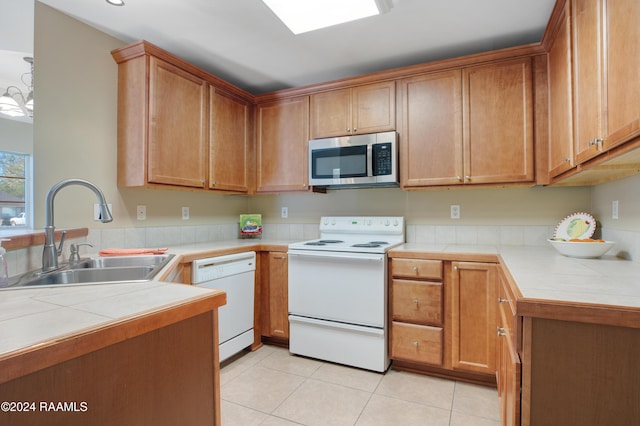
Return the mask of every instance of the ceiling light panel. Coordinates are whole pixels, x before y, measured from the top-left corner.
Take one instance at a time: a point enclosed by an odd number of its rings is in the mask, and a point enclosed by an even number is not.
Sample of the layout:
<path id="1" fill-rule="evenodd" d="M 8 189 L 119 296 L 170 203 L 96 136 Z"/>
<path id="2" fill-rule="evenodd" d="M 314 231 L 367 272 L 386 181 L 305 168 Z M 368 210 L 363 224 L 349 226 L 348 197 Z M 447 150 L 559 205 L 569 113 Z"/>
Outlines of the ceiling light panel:
<path id="1" fill-rule="evenodd" d="M 378 7 L 375 0 L 307 0 L 303 1 L 297 0 L 262 0 L 294 34 L 298 34 L 343 23 L 379 14 Z"/>

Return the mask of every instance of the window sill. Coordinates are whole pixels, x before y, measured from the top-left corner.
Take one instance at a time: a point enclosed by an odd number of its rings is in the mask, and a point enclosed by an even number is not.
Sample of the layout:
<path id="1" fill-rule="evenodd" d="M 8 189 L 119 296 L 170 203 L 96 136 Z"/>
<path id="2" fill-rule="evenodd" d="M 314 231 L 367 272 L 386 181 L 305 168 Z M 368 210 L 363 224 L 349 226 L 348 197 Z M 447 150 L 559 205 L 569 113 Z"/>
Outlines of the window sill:
<path id="1" fill-rule="evenodd" d="M 15 250 L 44 244 L 44 231 L 37 231 L 30 229 L 12 230 L 0 230 L 0 238 L 9 240 L 2 243 L 3 247 L 8 250 Z M 73 229 L 64 229 L 67 233 L 66 239 L 85 237 L 88 235 L 88 228 L 77 228 Z M 56 230 L 54 239 L 59 240 L 63 230 Z"/>

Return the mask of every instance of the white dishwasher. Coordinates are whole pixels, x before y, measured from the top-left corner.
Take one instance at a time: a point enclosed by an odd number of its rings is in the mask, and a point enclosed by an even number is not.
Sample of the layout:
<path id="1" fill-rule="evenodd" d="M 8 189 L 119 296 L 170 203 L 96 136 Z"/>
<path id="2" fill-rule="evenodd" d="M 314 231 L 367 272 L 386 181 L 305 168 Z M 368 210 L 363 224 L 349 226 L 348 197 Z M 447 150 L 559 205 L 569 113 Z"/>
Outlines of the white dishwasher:
<path id="1" fill-rule="evenodd" d="M 192 285 L 218 289 L 226 291 L 227 303 L 219 308 L 218 315 L 219 343 L 220 362 L 254 343 L 254 289 L 256 262 L 256 252 L 246 252 L 241 253 L 195 260 L 192 264 Z"/>

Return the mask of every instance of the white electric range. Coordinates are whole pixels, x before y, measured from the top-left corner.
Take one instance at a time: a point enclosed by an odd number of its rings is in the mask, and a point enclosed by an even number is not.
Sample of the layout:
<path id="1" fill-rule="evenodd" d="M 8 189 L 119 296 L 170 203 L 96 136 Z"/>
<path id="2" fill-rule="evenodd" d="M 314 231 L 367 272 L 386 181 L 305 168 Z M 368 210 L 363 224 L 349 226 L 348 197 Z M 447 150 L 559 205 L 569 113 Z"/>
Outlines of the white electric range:
<path id="1" fill-rule="evenodd" d="M 389 365 L 387 349 L 387 250 L 405 242 L 404 221 L 402 217 L 322 217 L 320 224 L 320 239 L 290 244 L 288 254 L 290 349 L 292 353 L 381 372 L 385 372 Z"/>

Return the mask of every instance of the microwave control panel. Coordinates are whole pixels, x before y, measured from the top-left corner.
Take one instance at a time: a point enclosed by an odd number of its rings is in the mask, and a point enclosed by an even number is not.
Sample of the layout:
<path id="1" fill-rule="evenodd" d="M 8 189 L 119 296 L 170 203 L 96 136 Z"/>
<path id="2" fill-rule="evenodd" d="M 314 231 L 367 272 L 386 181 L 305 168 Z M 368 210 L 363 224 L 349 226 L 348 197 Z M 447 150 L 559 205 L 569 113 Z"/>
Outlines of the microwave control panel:
<path id="1" fill-rule="evenodd" d="M 393 156 L 391 143 L 378 143 L 372 145 L 373 167 L 373 176 L 379 176 L 388 175 L 392 174 L 392 160 Z"/>

